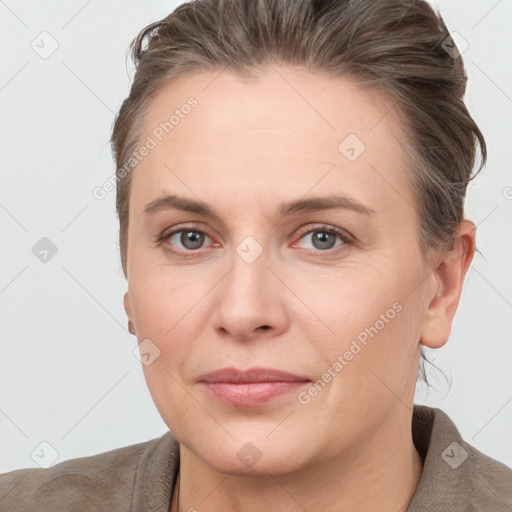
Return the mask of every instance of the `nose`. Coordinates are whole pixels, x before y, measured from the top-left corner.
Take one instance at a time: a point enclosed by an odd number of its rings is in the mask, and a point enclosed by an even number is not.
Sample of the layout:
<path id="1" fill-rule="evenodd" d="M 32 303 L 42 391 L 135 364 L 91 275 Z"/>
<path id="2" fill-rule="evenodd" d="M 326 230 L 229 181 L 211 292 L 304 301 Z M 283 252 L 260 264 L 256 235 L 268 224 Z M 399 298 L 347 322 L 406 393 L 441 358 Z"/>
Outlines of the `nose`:
<path id="1" fill-rule="evenodd" d="M 287 289 L 276 276 L 276 271 L 269 266 L 273 263 L 264 249 L 254 261 L 245 257 L 244 252 L 233 252 L 232 266 L 220 283 L 217 292 L 217 301 L 213 317 L 214 328 L 224 337 L 229 336 L 239 341 L 248 341 L 260 338 L 274 337 L 285 331 L 288 323 L 288 312 L 286 306 L 290 301 L 286 301 Z"/>

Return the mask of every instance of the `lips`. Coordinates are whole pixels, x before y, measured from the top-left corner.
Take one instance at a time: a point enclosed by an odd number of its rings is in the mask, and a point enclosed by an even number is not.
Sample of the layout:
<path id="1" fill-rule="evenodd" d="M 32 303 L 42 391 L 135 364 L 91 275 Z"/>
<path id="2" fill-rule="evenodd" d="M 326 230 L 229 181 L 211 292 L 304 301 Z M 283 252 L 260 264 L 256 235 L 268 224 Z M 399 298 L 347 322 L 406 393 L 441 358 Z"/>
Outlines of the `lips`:
<path id="1" fill-rule="evenodd" d="M 232 407 L 239 408 L 248 408 L 261 407 L 279 398 L 283 398 L 297 392 L 306 385 L 309 385 L 310 379 L 284 371 L 267 368 L 253 368 L 246 370 L 239 370 L 235 368 L 225 368 L 208 373 L 202 376 L 199 383 L 203 390 L 211 397 Z"/>
<path id="2" fill-rule="evenodd" d="M 200 382 L 215 383 L 247 383 L 270 382 L 307 382 L 311 380 L 306 377 L 297 375 L 285 371 L 268 368 L 262 368 L 258 367 L 245 370 L 239 370 L 235 368 L 226 368 L 213 371 L 204 375 L 200 378 Z"/>

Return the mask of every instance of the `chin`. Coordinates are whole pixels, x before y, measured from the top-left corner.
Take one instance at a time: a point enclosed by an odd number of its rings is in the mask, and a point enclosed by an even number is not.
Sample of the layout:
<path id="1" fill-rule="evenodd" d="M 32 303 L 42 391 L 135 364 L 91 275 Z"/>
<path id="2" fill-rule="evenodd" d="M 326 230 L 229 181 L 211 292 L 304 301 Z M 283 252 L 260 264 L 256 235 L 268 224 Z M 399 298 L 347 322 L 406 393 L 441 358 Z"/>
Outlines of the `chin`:
<path id="1" fill-rule="evenodd" d="M 291 438 L 285 443 L 282 436 L 273 437 L 275 433 L 268 437 L 269 430 L 267 425 L 257 433 L 255 428 L 251 429 L 251 434 L 245 433 L 230 437 L 223 429 L 221 434 L 219 430 L 216 435 L 210 431 L 208 437 L 203 437 L 204 441 L 198 441 L 197 430 L 192 439 L 192 443 L 188 443 L 188 439 L 184 438 L 182 444 L 196 456 L 213 469 L 221 473 L 253 477 L 259 475 L 268 477 L 268 473 L 273 474 L 283 474 L 292 473 L 304 467 L 307 463 L 308 455 L 305 451 L 303 443 L 294 444 Z M 234 435 L 233 429 L 226 428 Z"/>

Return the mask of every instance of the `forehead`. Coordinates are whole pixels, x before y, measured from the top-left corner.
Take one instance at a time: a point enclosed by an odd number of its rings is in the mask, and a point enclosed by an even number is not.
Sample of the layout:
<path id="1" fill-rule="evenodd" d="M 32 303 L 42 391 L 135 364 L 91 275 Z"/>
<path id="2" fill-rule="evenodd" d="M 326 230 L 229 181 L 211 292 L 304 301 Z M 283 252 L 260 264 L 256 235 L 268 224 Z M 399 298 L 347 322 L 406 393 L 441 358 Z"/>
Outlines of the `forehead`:
<path id="1" fill-rule="evenodd" d="M 338 144 L 348 133 L 355 133 L 366 145 L 373 144 L 384 136 L 400 135 L 395 102 L 385 94 L 373 88 L 360 89 L 351 79 L 338 77 L 333 78 L 309 72 L 302 68 L 272 67 L 253 78 L 246 79 L 227 71 L 187 74 L 163 86 L 153 98 L 149 105 L 144 119 L 142 133 L 151 133 L 175 113 L 171 131 L 174 138 L 191 135 L 183 121 L 188 117 L 194 120 L 194 131 L 197 138 L 207 136 L 208 141 L 216 139 L 216 144 L 205 147 L 211 153 L 235 148 L 237 143 L 249 133 L 281 148 L 282 143 L 293 143 L 295 134 L 315 141 L 312 153 L 317 154 L 319 149 L 327 150 L 326 156 L 339 153 Z M 312 149 L 308 146 L 301 148 L 293 147 L 294 152 L 300 151 L 304 156 Z M 193 97 L 198 105 L 189 110 L 186 103 Z M 242 149 L 257 152 L 256 144 Z M 325 142 L 322 148 L 317 147 L 319 139 Z M 278 138 L 271 136 L 280 130 L 282 132 Z M 218 146 L 219 140 L 223 141 L 222 146 Z M 164 131 L 164 139 L 169 134 Z"/>
<path id="2" fill-rule="evenodd" d="M 185 75 L 161 88 L 149 103 L 139 141 L 152 139 L 156 145 L 138 165 L 131 186 L 139 188 L 147 201 L 169 188 L 198 193 L 212 190 L 212 183 L 222 183 L 227 198 L 249 187 L 255 191 L 267 191 L 267 195 L 302 195 L 313 187 L 319 192 L 331 191 L 334 186 L 350 194 L 361 194 L 371 200 L 388 195 L 389 200 L 396 200 L 397 189 L 408 195 L 409 176 L 401 143 L 403 135 L 393 99 L 379 91 L 359 88 L 351 80 L 344 78 L 329 78 L 301 68 L 271 67 L 256 78 L 248 80 L 226 71 L 204 72 Z M 382 187 L 386 180 L 392 187 Z"/>

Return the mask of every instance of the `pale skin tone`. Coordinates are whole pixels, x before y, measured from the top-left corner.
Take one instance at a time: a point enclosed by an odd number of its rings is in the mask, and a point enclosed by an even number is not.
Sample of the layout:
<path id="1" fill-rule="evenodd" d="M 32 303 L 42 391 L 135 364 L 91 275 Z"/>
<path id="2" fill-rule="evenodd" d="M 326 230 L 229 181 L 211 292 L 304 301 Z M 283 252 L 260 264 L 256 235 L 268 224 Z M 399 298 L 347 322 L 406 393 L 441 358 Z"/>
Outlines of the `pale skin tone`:
<path id="1" fill-rule="evenodd" d="M 386 96 L 362 91 L 346 79 L 311 75 L 305 69 L 280 66 L 268 69 L 252 82 L 226 72 L 189 74 L 158 92 L 145 119 L 141 141 L 192 95 L 199 103 L 133 170 L 128 235 L 128 289 L 124 302 L 131 330 L 140 342 L 149 338 L 161 351 L 154 363 L 143 367 L 148 387 L 162 417 L 180 443 L 179 509 L 215 512 L 277 510 L 285 512 L 396 511 L 406 511 L 421 476 L 422 461 L 413 444 L 410 426 L 421 344 L 436 349 L 446 343 L 475 245 L 475 224 L 462 221 L 452 253 L 422 255 L 418 240 L 418 217 L 403 149 L 401 127 Z M 300 402 L 294 392 L 254 409 L 235 408 L 208 397 L 197 379 L 206 372 L 230 366 L 243 369 L 260 366 L 284 370 L 317 381 L 346 352 L 357 335 L 380 319 L 396 303 L 402 308 L 307 405 Z M 349 207 L 304 212 L 279 217 L 280 203 L 342 194 L 372 212 Z M 146 205 L 169 194 L 207 203 L 220 218 L 165 207 L 145 214 Z M 338 148 L 348 134 L 356 134 L 367 148 L 352 162 Z M 251 236 L 263 252 L 250 264 L 237 253 L 237 247 Z M 254 467 L 245 466 L 236 454 L 250 441 L 262 455 Z M 331 232 L 336 227 L 351 234 L 346 240 Z M 172 233 L 180 229 L 194 232 L 196 239 Z M 171 511 L 178 511 L 175 491 Z M 170 235 L 157 243 L 160 234 Z"/>

